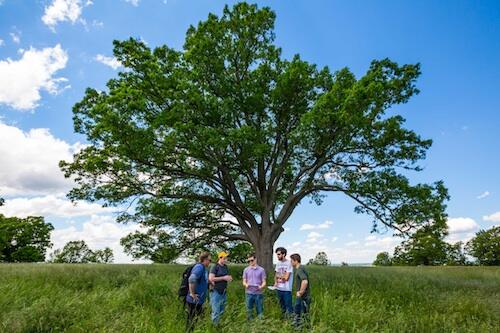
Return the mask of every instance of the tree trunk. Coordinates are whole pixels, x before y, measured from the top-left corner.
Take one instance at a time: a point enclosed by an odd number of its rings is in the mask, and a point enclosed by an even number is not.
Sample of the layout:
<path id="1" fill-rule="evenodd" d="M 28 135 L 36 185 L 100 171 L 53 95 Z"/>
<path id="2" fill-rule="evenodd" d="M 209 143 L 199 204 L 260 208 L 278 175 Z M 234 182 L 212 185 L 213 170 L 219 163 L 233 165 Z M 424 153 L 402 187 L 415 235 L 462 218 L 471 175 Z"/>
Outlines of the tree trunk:
<path id="1" fill-rule="evenodd" d="M 273 249 L 275 240 L 272 240 L 271 236 L 263 235 L 253 244 L 256 253 L 258 264 L 264 268 L 268 277 L 273 276 L 274 269 L 273 264 Z"/>

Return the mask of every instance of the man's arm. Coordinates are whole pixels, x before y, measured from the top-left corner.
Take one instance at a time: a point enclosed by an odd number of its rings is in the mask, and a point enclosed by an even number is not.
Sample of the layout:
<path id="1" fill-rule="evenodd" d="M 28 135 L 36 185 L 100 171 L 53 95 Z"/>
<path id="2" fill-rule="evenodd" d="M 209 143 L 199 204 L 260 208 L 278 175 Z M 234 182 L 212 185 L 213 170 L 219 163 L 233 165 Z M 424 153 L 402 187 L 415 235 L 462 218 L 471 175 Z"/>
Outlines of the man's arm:
<path id="1" fill-rule="evenodd" d="M 266 277 L 264 274 L 262 283 L 259 287 L 259 289 L 262 290 L 266 287 Z"/>
<path id="2" fill-rule="evenodd" d="M 243 278 L 243 282 L 242 283 L 245 289 L 249 288 L 248 287 L 247 279 L 245 278 Z"/>
<path id="3" fill-rule="evenodd" d="M 198 296 L 196 293 L 195 295 L 196 283 L 189 283 L 189 293 L 194 300 L 196 301 L 198 300 Z"/>
<path id="4" fill-rule="evenodd" d="M 307 288 L 308 282 L 308 280 L 302 280 L 301 283 L 300 289 L 297 293 L 297 295 L 298 297 L 302 297 L 305 292 Z"/>
<path id="5" fill-rule="evenodd" d="M 231 280 L 230 279 L 230 275 L 226 275 L 218 277 L 215 276 L 215 274 L 211 273 L 209 275 L 209 280 L 212 284 L 216 282 L 225 281 Z"/>
<path id="6" fill-rule="evenodd" d="M 282 279 L 283 279 L 284 282 L 288 281 L 290 277 L 293 272 L 293 267 L 290 262 L 289 260 L 288 262 L 288 266 L 284 275 Z"/>
<path id="7" fill-rule="evenodd" d="M 215 276 L 217 272 L 216 271 L 216 267 L 218 266 L 214 266 L 211 270 L 209 276 L 209 282 L 212 284 L 222 281 L 228 281 L 228 282 L 232 280 L 232 278 L 229 274 L 222 276 L 217 277 Z"/>
<path id="8" fill-rule="evenodd" d="M 198 296 L 196 293 L 196 287 L 198 282 L 199 276 L 199 268 L 197 271 L 196 267 L 194 267 L 188 280 L 189 284 L 189 293 L 195 302 L 198 302 Z"/>

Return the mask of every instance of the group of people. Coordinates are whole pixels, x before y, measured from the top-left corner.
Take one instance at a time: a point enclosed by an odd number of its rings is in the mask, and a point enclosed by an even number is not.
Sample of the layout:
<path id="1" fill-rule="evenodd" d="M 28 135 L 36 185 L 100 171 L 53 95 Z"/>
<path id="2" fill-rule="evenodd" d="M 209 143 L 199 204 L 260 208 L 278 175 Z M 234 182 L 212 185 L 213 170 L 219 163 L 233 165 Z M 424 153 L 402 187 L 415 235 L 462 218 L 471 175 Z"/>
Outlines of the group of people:
<path id="1" fill-rule="evenodd" d="M 228 268 L 228 252 L 219 252 L 217 263 L 208 270 L 212 256 L 208 253 L 202 253 L 199 257 L 199 262 L 193 266 L 188 278 L 189 290 L 186 297 L 187 313 L 186 331 L 191 331 L 197 318 L 202 314 L 204 305 L 208 296 L 210 301 L 211 309 L 211 318 L 214 325 L 218 325 L 226 307 L 228 283 L 233 280 Z M 275 269 L 274 285 L 268 289 L 276 290 L 277 297 L 282 311 L 283 317 L 292 319 L 294 326 L 301 327 L 309 310 L 311 299 L 309 276 L 305 268 L 301 263 L 301 256 L 297 254 L 292 254 L 289 261 L 286 257 L 288 251 L 282 247 L 278 247 L 275 252 L 278 260 Z M 245 301 L 248 320 L 254 319 L 254 310 L 259 319 L 263 318 L 264 291 L 266 287 L 267 276 L 264 268 L 258 265 L 256 255 L 251 253 L 247 258 L 248 266 L 243 270 L 242 282 L 245 289 Z M 292 305 L 292 292 L 295 279 L 295 306 Z"/>

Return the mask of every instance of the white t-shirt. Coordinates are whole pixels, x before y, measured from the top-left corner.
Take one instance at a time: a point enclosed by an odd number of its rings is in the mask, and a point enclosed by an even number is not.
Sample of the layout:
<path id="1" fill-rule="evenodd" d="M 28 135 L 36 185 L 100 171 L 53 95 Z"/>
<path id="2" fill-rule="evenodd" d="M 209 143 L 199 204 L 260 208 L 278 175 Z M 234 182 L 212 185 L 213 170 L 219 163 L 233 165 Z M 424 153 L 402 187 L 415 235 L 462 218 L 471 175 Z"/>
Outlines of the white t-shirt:
<path id="1" fill-rule="evenodd" d="M 283 291 L 292 291 L 293 273 L 293 268 L 290 261 L 286 259 L 286 260 L 282 261 L 278 261 L 278 262 L 275 267 L 275 271 L 278 278 L 285 275 L 285 273 L 290 273 L 290 275 L 288 281 L 280 283 L 279 281 L 277 284 L 277 289 Z"/>

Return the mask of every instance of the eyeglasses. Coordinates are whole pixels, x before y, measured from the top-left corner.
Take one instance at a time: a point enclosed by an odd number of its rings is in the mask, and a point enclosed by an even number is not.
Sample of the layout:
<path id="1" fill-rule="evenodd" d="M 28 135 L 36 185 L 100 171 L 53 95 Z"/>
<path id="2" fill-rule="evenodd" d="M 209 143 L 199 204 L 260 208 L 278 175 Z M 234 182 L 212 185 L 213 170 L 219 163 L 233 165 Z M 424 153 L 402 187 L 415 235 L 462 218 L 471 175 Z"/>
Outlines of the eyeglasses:
<path id="1" fill-rule="evenodd" d="M 254 259 L 250 259 L 246 261 L 249 262 L 247 263 L 254 262 Z"/>

